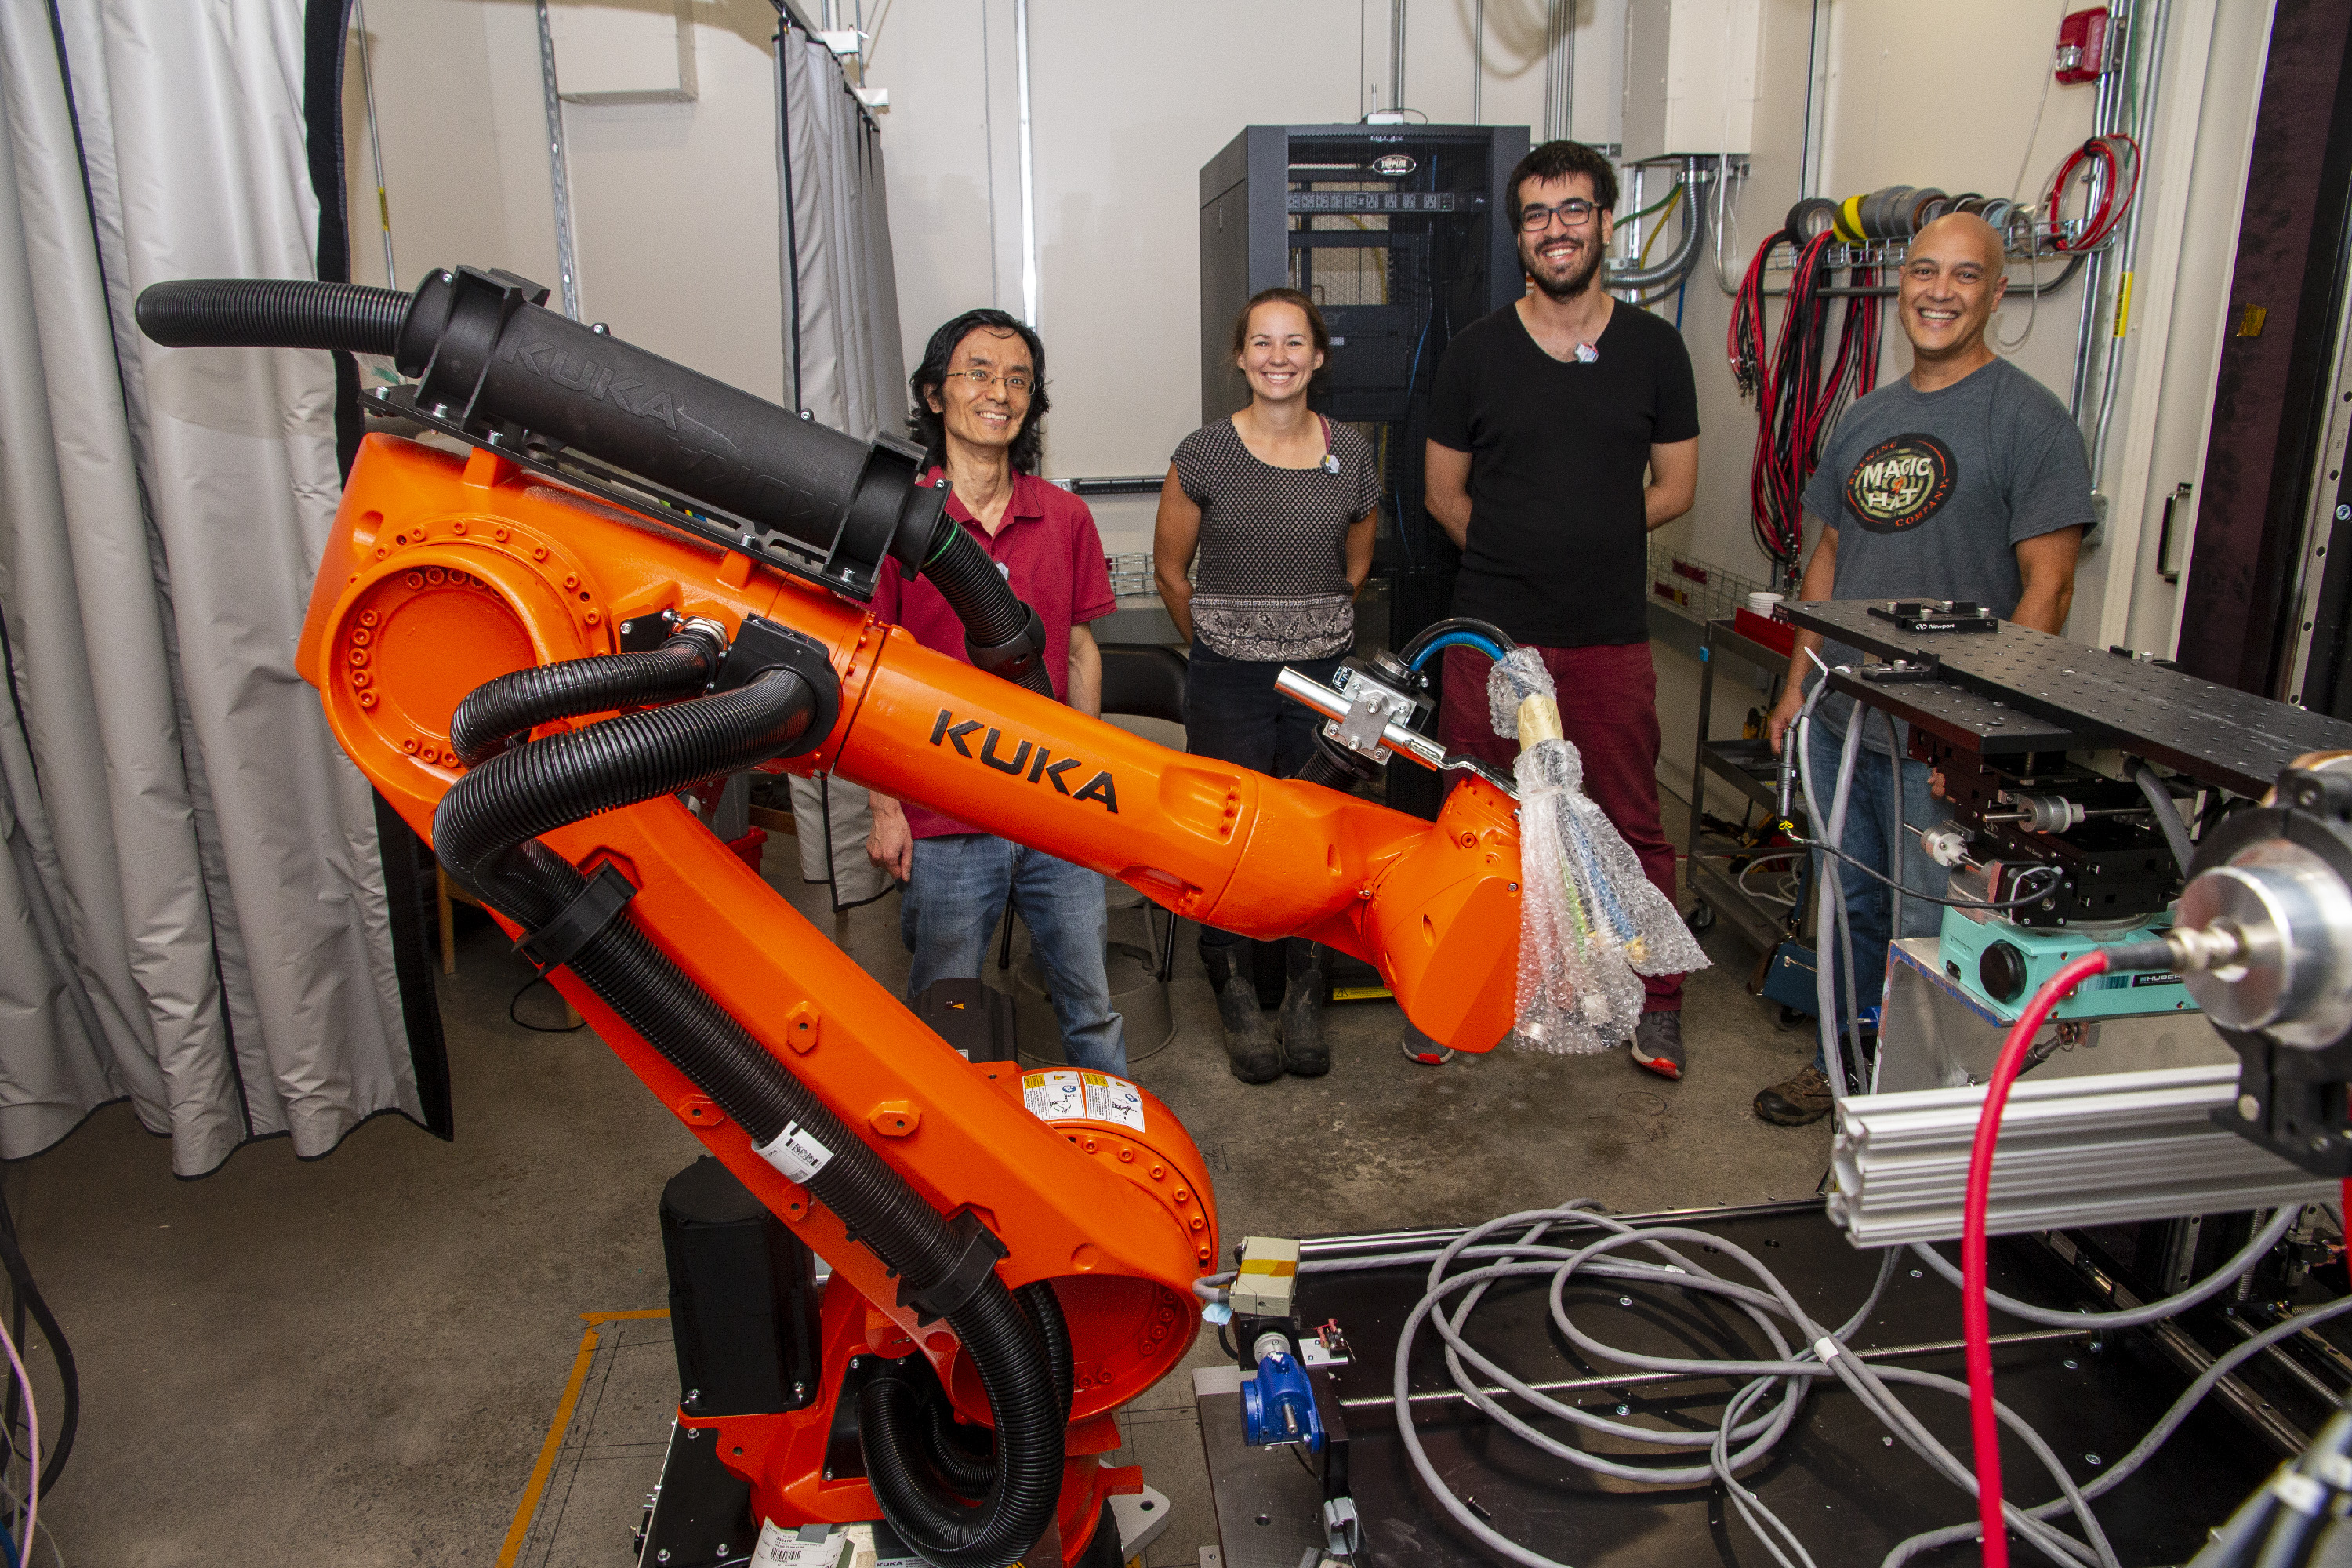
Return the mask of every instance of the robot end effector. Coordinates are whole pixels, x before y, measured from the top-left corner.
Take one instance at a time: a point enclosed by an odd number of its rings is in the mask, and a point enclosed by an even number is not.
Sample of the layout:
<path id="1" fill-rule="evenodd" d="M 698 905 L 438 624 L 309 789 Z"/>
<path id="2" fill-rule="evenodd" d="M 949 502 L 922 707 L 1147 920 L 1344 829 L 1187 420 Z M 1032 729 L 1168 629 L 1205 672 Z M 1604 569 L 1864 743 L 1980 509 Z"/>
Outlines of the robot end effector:
<path id="1" fill-rule="evenodd" d="M 2241 1058 L 2240 1094 L 2232 1106 L 2215 1111 L 2215 1121 L 2319 1175 L 2352 1175 L 2352 753 L 2299 757 L 2260 805 L 2228 819 L 2201 841 L 2170 932 L 2146 946 L 2165 948 L 2162 964 L 2179 973 L 2194 1000 Z"/>

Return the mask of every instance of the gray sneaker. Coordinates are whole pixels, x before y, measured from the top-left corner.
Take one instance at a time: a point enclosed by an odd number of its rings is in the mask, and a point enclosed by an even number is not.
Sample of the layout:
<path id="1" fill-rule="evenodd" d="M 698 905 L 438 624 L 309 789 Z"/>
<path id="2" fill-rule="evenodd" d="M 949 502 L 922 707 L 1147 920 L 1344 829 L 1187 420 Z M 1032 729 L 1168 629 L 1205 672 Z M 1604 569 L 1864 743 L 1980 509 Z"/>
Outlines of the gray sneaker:
<path id="1" fill-rule="evenodd" d="M 1633 1062 L 1664 1078 L 1678 1080 L 1684 1076 L 1685 1052 L 1681 1033 L 1679 1011 L 1652 1011 L 1643 1014 L 1638 1022 L 1635 1034 L 1629 1046 Z"/>
<path id="2" fill-rule="evenodd" d="M 1407 1021 L 1401 1041 L 1402 1054 L 1409 1059 L 1425 1066 L 1439 1066 L 1452 1060 L 1455 1054 L 1454 1050 L 1437 1042 Z"/>

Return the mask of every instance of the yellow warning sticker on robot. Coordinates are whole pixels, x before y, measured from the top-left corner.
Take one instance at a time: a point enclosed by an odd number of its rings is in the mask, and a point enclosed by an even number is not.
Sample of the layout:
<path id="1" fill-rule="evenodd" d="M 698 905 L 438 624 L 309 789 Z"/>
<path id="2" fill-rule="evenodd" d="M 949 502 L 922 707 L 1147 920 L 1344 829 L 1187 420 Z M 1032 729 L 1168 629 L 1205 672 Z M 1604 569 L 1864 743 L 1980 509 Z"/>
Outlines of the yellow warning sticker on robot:
<path id="1" fill-rule="evenodd" d="M 1096 1071 L 1056 1070 L 1024 1074 L 1022 1080 L 1024 1107 L 1048 1123 L 1088 1120 L 1124 1126 L 1139 1134 L 1144 1131 L 1145 1120 L 1139 1089 L 1128 1080 Z"/>

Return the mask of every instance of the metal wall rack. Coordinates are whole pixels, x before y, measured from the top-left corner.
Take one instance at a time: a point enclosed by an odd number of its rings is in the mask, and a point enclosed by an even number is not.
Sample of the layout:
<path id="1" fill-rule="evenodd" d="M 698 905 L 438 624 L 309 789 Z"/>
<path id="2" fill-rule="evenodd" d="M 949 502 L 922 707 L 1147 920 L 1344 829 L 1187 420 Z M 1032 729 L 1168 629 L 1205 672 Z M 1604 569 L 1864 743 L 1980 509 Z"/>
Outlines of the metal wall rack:
<path id="1" fill-rule="evenodd" d="M 2053 264 L 2055 269 L 2042 277 L 2011 284 L 2015 291 L 2036 296 L 2051 294 L 2072 279 L 2088 257 L 2106 252 L 2115 243 L 2112 238 L 2084 251 L 2011 247 L 2003 254 L 2009 267 Z M 1872 241 L 1858 245 L 1832 242 L 1822 254 L 1829 271 L 1870 268 L 1890 272 L 1900 268 L 1907 256 L 1907 241 Z M 1890 283 L 1866 286 L 1837 285 L 1823 287 L 1819 292 L 1826 297 L 1895 295 L 1899 286 Z M 1795 270 L 1796 252 L 1777 248 L 1766 262 L 1767 272 L 1791 273 Z M 2061 224 L 2070 240 L 2082 229 L 2082 220 L 2067 219 Z"/>
<path id="2" fill-rule="evenodd" d="M 1907 255 L 1907 241 L 1875 241 L 1854 245 L 1833 241 L 1823 254 L 1831 270 L 1846 270 L 1856 267 L 1892 269 L 1901 268 Z M 2062 263 L 2079 256 L 2085 256 L 2113 245 L 2111 241 L 2082 252 L 2038 247 L 2020 248 L 2013 246 L 2004 250 L 2004 261 L 2011 265 L 2035 263 Z M 1795 253 L 1778 251 L 1767 262 L 1768 270 L 1784 272 L 1795 270 Z M 2079 226 L 2075 220 L 2068 220 L 2065 226 L 2072 230 Z"/>

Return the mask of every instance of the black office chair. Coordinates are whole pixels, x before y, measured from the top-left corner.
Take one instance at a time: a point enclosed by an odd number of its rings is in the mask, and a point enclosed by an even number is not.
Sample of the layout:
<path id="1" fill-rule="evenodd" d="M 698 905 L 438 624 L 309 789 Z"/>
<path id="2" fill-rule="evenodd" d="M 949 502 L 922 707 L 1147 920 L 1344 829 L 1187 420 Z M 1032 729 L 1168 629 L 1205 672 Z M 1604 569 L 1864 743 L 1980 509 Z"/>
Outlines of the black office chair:
<path id="1" fill-rule="evenodd" d="M 1188 660 L 1176 647 L 1160 644 L 1100 643 L 1101 663 L 1101 707 L 1102 714 L 1150 718 L 1184 725 Z M 1178 918 L 1171 911 L 1165 934 L 1158 942 L 1156 979 L 1164 984 L 1171 978 Z M 1008 898 L 1000 945 L 999 970 L 1010 968 L 1013 928 L 1011 901 Z M 1149 928 L 1153 906 L 1147 901 L 1144 915 Z"/>
<path id="2" fill-rule="evenodd" d="M 1158 644 L 1101 644 L 1102 711 L 1107 715 L 1146 717 L 1184 725 L 1188 664 L 1185 656 L 1171 646 Z"/>

